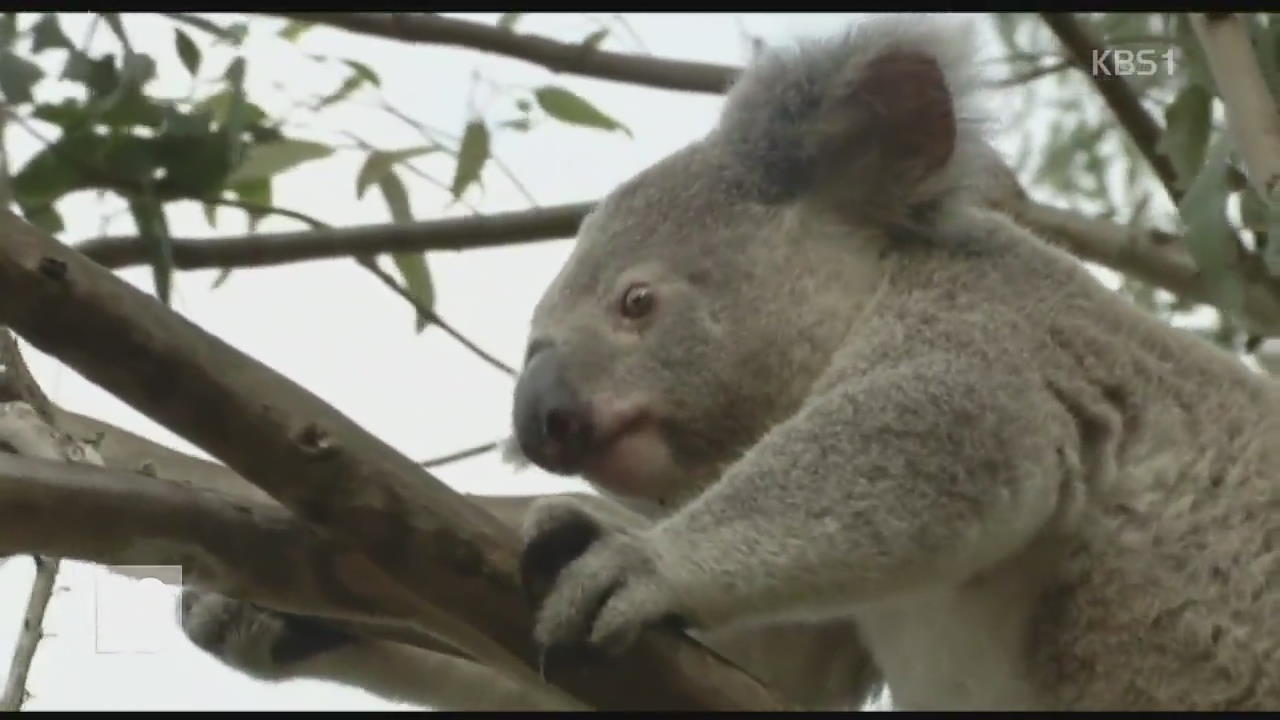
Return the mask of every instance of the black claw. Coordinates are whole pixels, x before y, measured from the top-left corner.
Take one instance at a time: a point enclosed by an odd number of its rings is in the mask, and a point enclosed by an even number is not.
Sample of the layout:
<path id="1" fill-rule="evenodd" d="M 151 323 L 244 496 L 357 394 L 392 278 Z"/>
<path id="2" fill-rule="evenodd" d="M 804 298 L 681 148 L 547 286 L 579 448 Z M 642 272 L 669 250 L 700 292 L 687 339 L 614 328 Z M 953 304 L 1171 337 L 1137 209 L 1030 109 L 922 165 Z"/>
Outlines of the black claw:
<path id="1" fill-rule="evenodd" d="M 658 621 L 657 626 L 678 634 L 685 634 L 691 625 L 687 618 L 676 613 L 671 613 L 664 616 Z"/>
<path id="2" fill-rule="evenodd" d="M 540 672 L 545 682 L 550 674 L 560 675 L 601 663 L 607 660 L 607 655 L 600 650 L 586 643 L 576 643 L 572 644 L 558 644 L 540 648 L 539 665 Z"/>
<path id="3" fill-rule="evenodd" d="M 583 554 L 602 534 L 601 529 L 587 516 L 578 516 L 572 520 L 558 525 L 532 539 L 525 547 L 520 558 L 520 577 L 527 601 L 531 607 L 538 607 L 553 585 L 556 578 L 564 567 Z"/>
<path id="4" fill-rule="evenodd" d="M 355 641 L 355 636 L 322 620 L 298 615 L 282 614 L 285 631 L 270 650 L 272 660 L 283 665 L 295 663 L 319 654 L 339 648 Z"/>

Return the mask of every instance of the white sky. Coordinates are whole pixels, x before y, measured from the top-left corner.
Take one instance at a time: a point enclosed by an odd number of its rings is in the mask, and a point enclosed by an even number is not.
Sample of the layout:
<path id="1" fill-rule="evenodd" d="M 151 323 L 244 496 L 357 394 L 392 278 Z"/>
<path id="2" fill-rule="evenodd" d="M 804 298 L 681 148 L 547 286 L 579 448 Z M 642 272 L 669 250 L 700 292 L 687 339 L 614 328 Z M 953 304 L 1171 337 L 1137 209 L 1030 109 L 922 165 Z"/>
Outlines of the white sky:
<path id="1" fill-rule="evenodd" d="M 506 432 L 512 382 L 433 328 L 414 335 L 411 308 L 351 260 L 336 260 L 236 272 L 220 289 L 210 290 L 216 271 L 186 272 L 175 279 L 174 308 L 198 325 L 302 384 L 411 457 L 428 458 L 495 439 Z M 331 91 L 344 75 L 339 71 L 320 72 L 303 52 L 359 59 L 380 73 L 386 98 L 422 122 L 456 133 L 465 123 L 469 81 L 475 71 L 510 88 L 556 82 L 577 92 L 629 126 L 635 137 L 546 123 L 528 135 L 506 132 L 494 138 L 495 151 L 544 205 L 595 199 L 625 178 L 710 129 L 720 106 L 720 97 L 658 90 L 568 76 L 560 77 L 523 62 L 466 50 L 400 44 L 327 29 L 312 30 L 295 47 L 275 37 L 283 21 L 254 18 L 244 50 L 248 58 L 250 97 L 274 111 L 289 105 L 274 83 L 293 96 Z M 136 602 L 112 605 L 101 597 L 101 582 L 124 592 L 85 564 L 66 564 L 46 621 L 50 634 L 41 644 L 32 669 L 28 709 L 376 709 L 397 707 L 357 689 L 307 680 L 271 684 L 254 681 L 227 669 L 178 638 L 172 607 Z M 529 311 L 570 250 L 569 240 L 527 246 L 430 255 L 440 312 L 469 337 L 514 367 L 521 357 Z M 748 57 L 742 27 L 770 42 L 836 31 L 857 16 L 840 14 L 636 14 L 625 15 L 651 54 L 738 65 Z M 276 180 L 275 204 L 314 215 L 337 226 L 389 222 L 386 206 L 375 191 L 356 202 L 353 183 L 364 154 L 345 151 Z M 45 390 L 62 406 L 103 419 L 190 453 L 197 450 L 58 363 L 28 347 L 28 358 Z M 516 475 L 491 454 L 440 468 L 436 475 L 460 491 L 496 494 L 564 491 L 580 485 L 531 470 Z M 125 16 L 136 49 L 151 54 L 160 65 L 153 92 L 185 96 L 190 79 L 175 55 L 170 21 L 144 14 Z M 27 558 L 15 558 L 0 566 L 0 669 L 7 665 L 33 571 Z M 423 139 L 405 125 L 366 108 L 333 110 L 326 127 L 344 127 L 387 150 L 421 144 Z M 519 29 L 577 42 L 595 28 L 580 13 L 524 16 Z M 242 212 L 223 209 L 218 231 L 210 230 L 197 206 L 170 212 L 171 230 L 182 237 L 243 231 Z M 61 204 L 69 243 L 99 234 L 97 200 L 86 194 Z M 517 209 L 529 204 L 492 166 L 485 174 L 487 192 L 467 196 L 482 211 Z M 447 198 L 429 185 L 405 174 L 417 218 L 440 217 Z M 164 647 L 154 653 L 101 652 L 101 643 L 122 643 L 135 636 Z M 20 128 L 9 128 L 8 141 L 19 164 L 39 146 Z M 62 25 L 74 42 L 83 37 L 87 17 L 66 13 Z M 603 47 L 626 52 L 639 51 L 629 35 L 614 32 Z M 149 270 L 137 267 L 121 275 L 150 292 Z M 205 72 L 222 71 L 228 55 L 209 52 Z M 133 232 L 128 216 L 119 216 L 108 229 L 117 235 Z M 296 229 L 292 220 L 270 219 L 262 230 Z M 104 618 L 95 634 L 95 582 Z M 450 164 L 426 165 L 448 182 Z M 497 14 L 462 15 L 492 24 Z M 114 44 L 104 26 L 96 42 Z M 495 101 L 494 109 L 510 108 L 510 98 Z M 204 47 L 206 36 L 190 33 Z"/>

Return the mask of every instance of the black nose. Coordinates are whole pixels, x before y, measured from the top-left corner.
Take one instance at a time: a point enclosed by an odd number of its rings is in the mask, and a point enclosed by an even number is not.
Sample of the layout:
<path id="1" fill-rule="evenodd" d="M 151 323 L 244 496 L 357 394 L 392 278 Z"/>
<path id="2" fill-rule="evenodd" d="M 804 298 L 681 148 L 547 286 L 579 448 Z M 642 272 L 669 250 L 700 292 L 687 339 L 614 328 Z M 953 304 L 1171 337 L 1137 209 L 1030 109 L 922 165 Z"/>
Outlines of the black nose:
<path id="1" fill-rule="evenodd" d="M 578 471 L 589 446 L 592 431 L 587 410 L 567 381 L 559 353 L 554 347 L 544 347 L 531 357 L 521 374 L 516 386 L 513 408 L 513 418 L 517 440 L 524 454 L 533 462 L 548 471 L 563 474 L 574 474 Z"/>

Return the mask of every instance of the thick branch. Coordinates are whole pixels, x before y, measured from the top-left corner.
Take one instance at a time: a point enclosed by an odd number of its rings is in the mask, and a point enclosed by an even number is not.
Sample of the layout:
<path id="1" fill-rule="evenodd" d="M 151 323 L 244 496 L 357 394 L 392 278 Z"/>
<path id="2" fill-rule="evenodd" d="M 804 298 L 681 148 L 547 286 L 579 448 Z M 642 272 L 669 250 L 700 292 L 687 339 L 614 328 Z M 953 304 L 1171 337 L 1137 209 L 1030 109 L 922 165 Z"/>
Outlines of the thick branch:
<path id="1" fill-rule="evenodd" d="M 408 42 L 450 45 L 499 54 L 540 65 L 553 71 L 673 90 L 712 93 L 724 93 L 738 72 L 739 68 L 696 62 L 670 60 L 605 51 L 592 47 L 512 32 L 498 27 L 426 13 L 361 13 L 285 12 L 269 14 L 325 24 L 355 32 Z"/>
<path id="2" fill-rule="evenodd" d="M 539 209 L 442 219 L 403 224 L 381 224 L 339 229 L 261 235 L 257 234 L 206 239 L 173 239 L 174 266 L 184 269 L 267 266 L 308 260 L 366 254 L 439 250 L 462 250 L 544 240 L 571 238 L 576 234 L 580 221 L 594 203 L 579 203 Z M 139 237 L 104 237 L 77 244 L 77 249 L 104 267 L 118 268 L 147 263 L 146 247 Z"/>
<path id="3" fill-rule="evenodd" d="M 1228 128 L 1247 169 L 1250 180 L 1263 199 L 1270 203 L 1280 203 L 1280 112 L 1260 69 L 1253 51 L 1247 26 L 1238 15 L 1227 13 L 1204 14 L 1196 13 L 1191 15 L 1191 23 L 1205 52 L 1209 67 L 1224 103 Z"/>
<path id="4" fill-rule="evenodd" d="M 1142 106 L 1126 78 L 1113 72 L 1106 74 L 1094 72 L 1094 57 L 1105 49 L 1070 13 L 1042 12 L 1041 16 L 1063 45 L 1076 65 L 1091 78 L 1097 90 L 1153 169 L 1156 175 L 1176 203 L 1182 195 L 1175 169 L 1170 159 L 1157 149 L 1163 131 L 1159 124 Z"/>
<path id="5" fill-rule="evenodd" d="M 227 464 L 303 519 L 327 531 L 357 552 L 338 550 L 334 564 L 345 585 L 360 586 L 393 614 L 404 613 L 485 663 L 534 677 L 538 654 L 530 638 L 532 614 L 524 599 L 518 576 L 519 539 L 512 530 L 307 391 L 189 323 L 163 305 L 10 214 L 0 230 L 0 317 L 32 343 Z M 548 681 L 600 708 L 653 708 L 748 709 L 776 707 L 777 701 L 755 681 L 688 638 L 651 631 L 636 648 L 615 662 L 548 673 Z"/>
<path id="6" fill-rule="evenodd" d="M 8 670 L 8 674 L 0 699 L 0 711 L 19 711 L 28 697 L 26 686 L 31 664 L 43 635 L 44 616 L 56 582 L 61 562 L 59 558 L 33 555 L 36 571 Z M 52 404 L 32 376 L 13 334 L 6 328 L 0 327 L 0 408 L 13 408 L 19 403 L 33 415 L 26 424 L 46 424 L 52 417 Z M 71 441 L 64 437 L 61 443 L 51 434 L 36 437 L 39 447 L 32 447 L 18 440 L 17 433 L 10 433 L 4 437 L 5 444 L 16 453 L 51 456 L 67 454 L 60 451 L 71 449 Z M 10 430 L 23 423 L 11 414 L 4 413 L 3 420 Z M 7 168 L 0 168 L 0 173 L 7 184 Z M 76 446 L 76 458 L 83 458 L 85 454 Z M 9 453 L 0 453 L 0 457 L 10 457 Z M 19 433 L 29 436 L 33 433 Z"/>

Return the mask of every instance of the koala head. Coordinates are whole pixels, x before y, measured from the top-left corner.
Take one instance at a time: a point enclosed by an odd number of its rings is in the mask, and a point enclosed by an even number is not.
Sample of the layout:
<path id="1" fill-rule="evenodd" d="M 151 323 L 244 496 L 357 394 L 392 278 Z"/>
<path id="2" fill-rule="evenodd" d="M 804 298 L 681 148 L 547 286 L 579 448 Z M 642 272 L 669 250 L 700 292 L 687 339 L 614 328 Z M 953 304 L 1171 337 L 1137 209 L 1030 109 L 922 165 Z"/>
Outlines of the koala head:
<path id="1" fill-rule="evenodd" d="M 865 311 L 897 245 L 928 246 L 948 208 L 964 195 L 976 165 L 988 151 L 967 116 L 967 26 L 914 16 L 868 20 L 844 36 L 765 55 L 736 82 L 713 132 L 638 174 L 608 195 L 582 223 L 574 251 L 535 309 L 525 365 L 515 391 L 513 418 L 518 448 L 528 459 L 551 472 L 580 475 L 613 495 L 674 504 L 696 493 L 780 420 L 795 412 Z"/>

